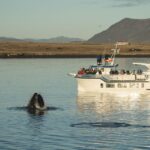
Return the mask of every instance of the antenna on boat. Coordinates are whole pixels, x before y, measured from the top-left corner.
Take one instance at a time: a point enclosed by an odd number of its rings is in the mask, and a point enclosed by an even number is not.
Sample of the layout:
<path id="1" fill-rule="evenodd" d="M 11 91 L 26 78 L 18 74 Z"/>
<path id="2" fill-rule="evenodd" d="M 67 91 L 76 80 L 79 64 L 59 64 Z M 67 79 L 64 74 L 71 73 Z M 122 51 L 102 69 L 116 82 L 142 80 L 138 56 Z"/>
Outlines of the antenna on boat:
<path id="1" fill-rule="evenodd" d="M 116 48 L 112 49 L 113 53 L 111 59 L 112 57 L 113 62 L 112 60 L 112 65 L 114 65 L 115 58 L 116 54 L 119 54 L 120 50 L 118 47 L 120 45 L 128 45 L 130 43 L 126 42 L 117 42 L 113 45 L 115 45 L 115 47 Z"/>
<path id="2" fill-rule="evenodd" d="M 115 43 L 115 48 L 110 50 L 114 51 L 113 52 L 111 57 L 112 61 L 111 65 L 114 65 L 115 59 L 116 54 L 118 54 L 120 50 L 119 48 L 118 50 L 118 42 Z"/>

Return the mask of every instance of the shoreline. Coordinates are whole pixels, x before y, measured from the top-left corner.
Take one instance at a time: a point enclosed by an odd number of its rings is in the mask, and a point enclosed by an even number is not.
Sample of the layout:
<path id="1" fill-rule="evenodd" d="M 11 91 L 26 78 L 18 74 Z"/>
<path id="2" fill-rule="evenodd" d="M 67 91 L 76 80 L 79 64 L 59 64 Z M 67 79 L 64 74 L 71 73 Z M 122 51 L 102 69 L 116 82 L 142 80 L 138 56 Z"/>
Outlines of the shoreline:
<path id="1" fill-rule="evenodd" d="M 111 49 L 114 48 L 114 44 L 99 44 L 79 43 L 49 43 L 29 42 L 14 42 L 2 41 L 4 42 L 0 42 L 0 58 L 8 59 L 11 58 L 95 58 L 100 55 L 109 54 L 111 54 Z M 131 44 L 123 46 L 118 46 L 119 50 L 120 48 L 120 53 L 115 56 L 117 57 L 129 57 L 133 58 L 138 57 L 145 57 L 149 58 L 150 56 L 150 43 L 131 43 Z"/>
<path id="2" fill-rule="evenodd" d="M 42 59 L 55 58 L 67 58 L 65 59 L 69 58 L 67 59 L 74 58 L 96 58 L 98 56 L 103 56 L 101 55 L 0 55 L 0 59 L 13 59 L 11 58 L 18 59 L 31 59 L 29 58 L 34 59 L 38 58 Z M 139 55 L 116 55 L 116 58 L 150 58 L 150 54 L 148 55 L 143 54 Z"/>

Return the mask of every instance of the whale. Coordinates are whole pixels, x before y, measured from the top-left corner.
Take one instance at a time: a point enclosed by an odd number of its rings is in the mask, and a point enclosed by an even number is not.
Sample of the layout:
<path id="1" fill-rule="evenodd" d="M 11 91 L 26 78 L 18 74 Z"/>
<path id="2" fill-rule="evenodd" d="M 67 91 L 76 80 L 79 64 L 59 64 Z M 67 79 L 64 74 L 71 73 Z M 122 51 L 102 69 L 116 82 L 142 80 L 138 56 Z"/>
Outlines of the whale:
<path id="1" fill-rule="evenodd" d="M 32 110 L 37 110 L 42 111 L 47 110 L 47 106 L 46 108 L 43 97 L 42 98 L 41 94 L 36 93 L 35 92 L 29 101 L 28 106 L 27 104 L 27 109 Z"/>
<path id="2" fill-rule="evenodd" d="M 36 114 L 45 114 L 43 113 L 49 110 L 55 110 L 60 109 L 58 107 L 48 106 L 46 106 L 43 98 L 41 94 L 37 93 L 34 93 L 30 100 L 29 101 L 27 107 L 26 107 L 29 113 Z"/>
<path id="3" fill-rule="evenodd" d="M 29 100 L 27 105 L 22 107 L 10 107 L 7 109 L 12 110 L 25 110 L 30 114 L 38 115 L 42 115 L 47 111 L 53 111 L 59 109 L 60 109 L 60 108 L 52 106 L 48 106 L 46 105 L 44 100 L 41 94 L 37 93 L 36 94 L 35 92 Z"/>

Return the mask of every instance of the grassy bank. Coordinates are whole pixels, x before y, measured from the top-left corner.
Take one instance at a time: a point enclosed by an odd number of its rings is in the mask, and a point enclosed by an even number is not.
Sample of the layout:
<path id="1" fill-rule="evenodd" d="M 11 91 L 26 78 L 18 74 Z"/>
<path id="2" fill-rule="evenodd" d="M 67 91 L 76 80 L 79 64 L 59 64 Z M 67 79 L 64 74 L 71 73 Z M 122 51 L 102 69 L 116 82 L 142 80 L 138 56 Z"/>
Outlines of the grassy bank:
<path id="1" fill-rule="evenodd" d="M 94 57 L 98 55 L 101 55 L 105 53 L 109 53 L 110 52 L 109 50 L 115 47 L 114 46 L 113 44 L 97 44 L 77 43 L 70 43 L 58 44 L 52 43 L 54 44 L 48 43 L 43 43 L 25 42 L 0 42 L 0 57 L 3 58 L 60 58 L 71 57 Z M 150 57 L 150 44 L 131 44 L 129 45 L 123 46 L 119 46 L 120 50 L 120 54 L 117 56 L 139 57 L 143 56 L 144 57 Z"/>

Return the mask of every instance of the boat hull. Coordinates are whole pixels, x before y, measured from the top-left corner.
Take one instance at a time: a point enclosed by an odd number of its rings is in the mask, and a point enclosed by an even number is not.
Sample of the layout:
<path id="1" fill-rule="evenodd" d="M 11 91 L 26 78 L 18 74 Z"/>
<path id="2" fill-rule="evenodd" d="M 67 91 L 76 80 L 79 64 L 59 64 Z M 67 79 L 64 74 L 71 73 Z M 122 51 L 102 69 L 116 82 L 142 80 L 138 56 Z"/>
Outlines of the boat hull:
<path id="1" fill-rule="evenodd" d="M 105 93 L 103 92 L 112 93 L 118 92 L 127 93 L 132 93 L 130 92 L 134 93 L 145 92 L 150 92 L 150 82 L 141 82 L 143 81 L 139 82 L 126 82 L 128 81 L 124 82 L 120 83 L 120 82 L 113 83 L 114 86 L 112 87 L 107 85 L 109 84 L 100 79 L 96 79 L 80 78 L 76 78 L 77 80 L 77 88 L 78 92 L 94 92 Z M 120 86 L 121 83 L 124 86 Z"/>

